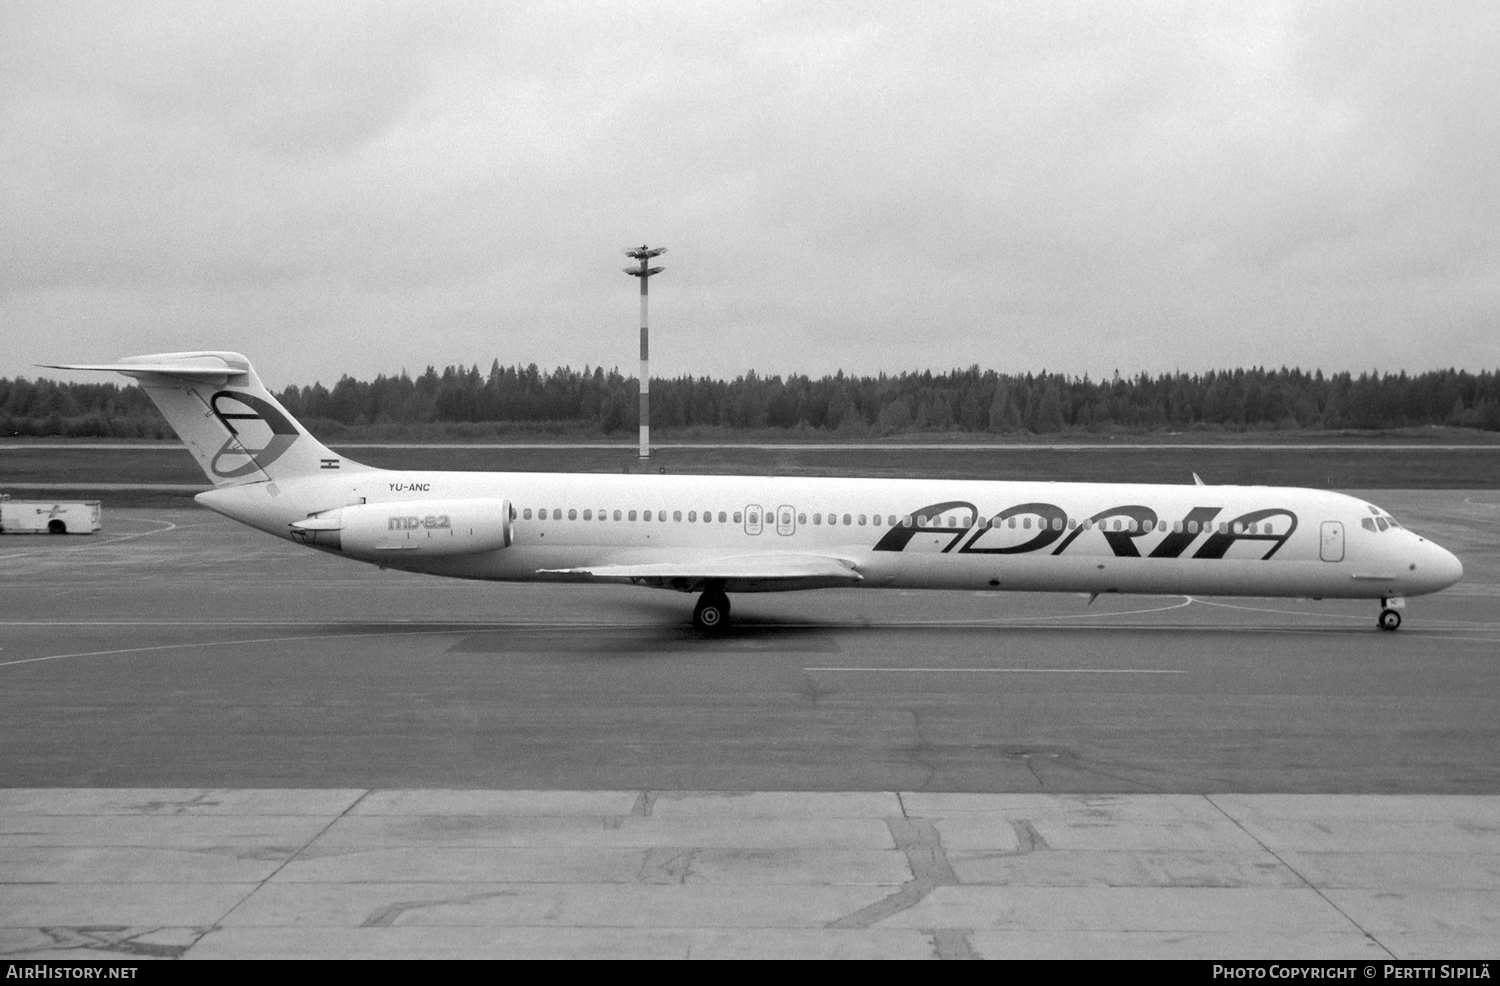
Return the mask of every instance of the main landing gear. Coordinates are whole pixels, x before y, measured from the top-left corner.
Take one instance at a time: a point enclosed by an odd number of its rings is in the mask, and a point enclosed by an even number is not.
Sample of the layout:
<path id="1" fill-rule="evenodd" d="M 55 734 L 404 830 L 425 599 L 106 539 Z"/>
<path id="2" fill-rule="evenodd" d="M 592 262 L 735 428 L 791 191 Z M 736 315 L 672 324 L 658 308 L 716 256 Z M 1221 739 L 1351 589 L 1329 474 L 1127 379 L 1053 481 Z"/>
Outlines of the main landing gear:
<path id="1" fill-rule="evenodd" d="M 1377 621 L 1379 628 L 1386 631 L 1394 631 L 1400 627 L 1402 620 L 1401 615 L 1398 610 L 1404 607 L 1404 599 L 1396 597 L 1382 599 L 1382 608 Z"/>
<path id="2" fill-rule="evenodd" d="M 730 613 L 730 604 L 727 594 L 721 589 L 712 588 L 704 591 L 695 607 L 693 618 L 694 626 L 703 631 L 714 632 L 721 630 L 727 625 Z"/>

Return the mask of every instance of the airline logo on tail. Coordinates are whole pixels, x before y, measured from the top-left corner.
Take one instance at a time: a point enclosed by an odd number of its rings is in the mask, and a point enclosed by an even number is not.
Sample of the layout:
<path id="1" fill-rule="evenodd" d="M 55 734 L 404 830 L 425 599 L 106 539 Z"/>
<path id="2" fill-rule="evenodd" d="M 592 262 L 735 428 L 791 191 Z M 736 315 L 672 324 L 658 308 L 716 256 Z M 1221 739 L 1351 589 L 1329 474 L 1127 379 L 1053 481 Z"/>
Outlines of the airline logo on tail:
<path id="1" fill-rule="evenodd" d="M 301 435 L 296 425 L 279 409 L 261 398 L 242 392 L 224 390 L 214 393 L 209 403 L 210 409 L 230 435 L 211 461 L 213 475 L 226 479 L 238 478 L 264 469 L 283 455 Z"/>

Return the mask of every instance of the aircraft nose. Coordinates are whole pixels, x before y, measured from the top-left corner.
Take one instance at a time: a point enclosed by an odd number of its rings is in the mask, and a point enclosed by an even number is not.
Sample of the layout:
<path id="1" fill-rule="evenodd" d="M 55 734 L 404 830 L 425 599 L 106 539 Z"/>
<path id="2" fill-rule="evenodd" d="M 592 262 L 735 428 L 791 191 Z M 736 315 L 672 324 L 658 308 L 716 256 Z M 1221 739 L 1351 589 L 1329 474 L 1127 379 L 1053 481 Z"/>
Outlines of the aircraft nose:
<path id="1" fill-rule="evenodd" d="M 1439 568 L 1445 580 L 1445 586 L 1455 584 L 1462 578 L 1464 571 L 1462 563 L 1455 555 L 1444 549 L 1440 549 L 1443 557 L 1440 563 Z"/>
<path id="2" fill-rule="evenodd" d="M 1418 573 L 1430 587 L 1427 591 L 1437 591 L 1457 583 L 1463 577 L 1463 565 L 1455 555 L 1435 544 L 1427 542 L 1425 556 L 1419 565 Z"/>

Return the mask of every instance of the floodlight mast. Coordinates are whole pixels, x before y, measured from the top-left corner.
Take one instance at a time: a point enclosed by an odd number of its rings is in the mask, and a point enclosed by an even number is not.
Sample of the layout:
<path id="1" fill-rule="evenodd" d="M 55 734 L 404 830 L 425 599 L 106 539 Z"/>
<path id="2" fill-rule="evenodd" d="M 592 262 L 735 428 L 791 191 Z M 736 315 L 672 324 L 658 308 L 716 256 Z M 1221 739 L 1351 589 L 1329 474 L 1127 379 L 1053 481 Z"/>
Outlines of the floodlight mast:
<path id="1" fill-rule="evenodd" d="M 665 268 L 649 266 L 649 260 L 665 252 L 665 247 L 651 248 L 644 245 L 638 248 L 627 249 L 624 254 L 639 261 L 639 268 L 626 268 L 625 273 L 640 279 L 640 360 L 639 459 L 650 459 L 649 429 L 649 358 L 648 335 L 648 282 L 650 277 L 661 272 Z"/>

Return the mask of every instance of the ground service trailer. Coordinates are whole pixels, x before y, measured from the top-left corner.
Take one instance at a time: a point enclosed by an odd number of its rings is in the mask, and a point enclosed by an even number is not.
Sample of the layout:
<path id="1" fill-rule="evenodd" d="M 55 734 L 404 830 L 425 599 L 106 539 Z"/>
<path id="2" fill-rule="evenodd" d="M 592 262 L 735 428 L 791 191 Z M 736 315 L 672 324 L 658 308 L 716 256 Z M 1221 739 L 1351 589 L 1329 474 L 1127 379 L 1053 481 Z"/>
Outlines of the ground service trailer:
<path id="1" fill-rule="evenodd" d="M 100 530 L 100 501 L 24 501 L 0 498 L 0 533 L 9 534 L 40 533 L 65 534 L 89 534 Z"/>

